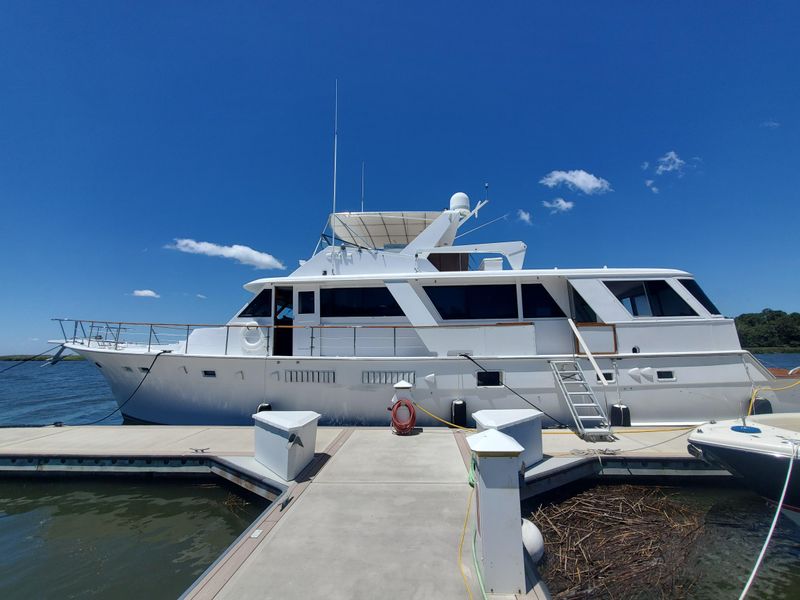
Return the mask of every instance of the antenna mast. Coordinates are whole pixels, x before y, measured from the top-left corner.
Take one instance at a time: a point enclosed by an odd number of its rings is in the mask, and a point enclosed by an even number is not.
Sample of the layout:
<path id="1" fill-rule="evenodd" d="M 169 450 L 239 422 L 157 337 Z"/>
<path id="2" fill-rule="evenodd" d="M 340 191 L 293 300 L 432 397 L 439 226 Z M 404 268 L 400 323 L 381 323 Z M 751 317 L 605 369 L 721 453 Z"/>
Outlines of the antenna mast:
<path id="1" fill-rule="evenodd" d="M 366 162 L 362 161 L 361 170 L 361 212 L 364 213 L 364 207 L 365 185 L 365 163 Z"/>
<path id="2" fill-rule="evenodd" d="M 335 81 L 335 108 L 334 131 L 334 145 L 333 168 L 333 211 L 331 219 L 332 239 L 332 245 L 335 251 L 336 240 L 335 235 L 335 225 L 334 221 L 336 213 L 337 168 L 338 140 L 338 77 Z M 334 270 L 334 262 L 332 262 L 332 273 Z"/>

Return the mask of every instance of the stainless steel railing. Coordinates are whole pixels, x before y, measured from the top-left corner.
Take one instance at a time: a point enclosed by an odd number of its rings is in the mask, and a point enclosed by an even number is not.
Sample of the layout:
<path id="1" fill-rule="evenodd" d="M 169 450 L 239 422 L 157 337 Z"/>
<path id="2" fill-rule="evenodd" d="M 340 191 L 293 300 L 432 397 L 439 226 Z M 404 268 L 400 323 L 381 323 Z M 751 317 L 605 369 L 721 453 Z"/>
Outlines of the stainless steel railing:
<path id="1" fill-rule="evenodd" d="M 148 352 L 167 349 L 188 354 L 191 347 L 192 333 L 202 330 L 220 334 L 214 338 L 215 353 L 231 354 L 232 341 L 237 338 L 234 332 L 239 332 L 239 339 L 247 331 L 259 330 L 261 339 L 255 346 L 263 349 L 263 355 L 273 355 L 274 338 L 280 330 L 291 330 L 309 333 L 301 341 L 294 337 L 295 345 L 299 341 L 302 345 L 300 349 L 307 353 L 295 355 L 320 356 L 357 355 L 359 348 L 366 350 L 363 356 L 398 356 L 398 352 L 408 351 L 416 336 L 408 334 L 426 329 L 464 329 L 533 326 L 532 322 L 518 322 L 451 324 L 416 326 L 408 324 L 386 324 L 368 325 L 364 324 L 298 325 L 259 325 L 239 323 L 231 324 L 192 324 L 133 322 L 55 318 L 60 327 L 64 341 L 89 348 L 93 347 L 110 350 L 139 349 Z M 339 354 L 324 353 L 323 343 L 329 348 Z M 420 339 L 416 338 L 421 349 L 425 346 Z M 369 349 L 378 353 L 373 355 Z"/>

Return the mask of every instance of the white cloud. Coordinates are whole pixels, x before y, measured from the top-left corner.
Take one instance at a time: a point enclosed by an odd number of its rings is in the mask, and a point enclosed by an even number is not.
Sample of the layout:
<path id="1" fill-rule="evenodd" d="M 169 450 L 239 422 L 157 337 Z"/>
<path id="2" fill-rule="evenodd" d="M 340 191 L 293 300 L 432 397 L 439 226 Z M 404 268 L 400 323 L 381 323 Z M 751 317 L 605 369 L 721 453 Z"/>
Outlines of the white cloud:
<path id="1" fill-rule="evenodd" d="M 560 213 L 566 212 L 570 210 L 574 207 L 574 202 L 570 201 L 567 201 L 562 198 L 557 198 L 552 201 L 543 201 L 542 205 L 550 210 L 551 214 Z"/>
<path id="2" fill-rule="evenodd" d="M 609 182 L 603 178 L 597 177 L 583 170 L 572 170 L 570 171 L 552 171 L 539 181 L 540 183 L 550 188 L 553 188 L 561 184 L 565 184 L 571 189 L 576 189 L 586 194 L 601 194 L 612 190 Z"/>
<path id="3" fill-rule="evenodd" d="M 207 299 L 207 296 L 199 293 L 195 296 L 199 299 Z"/>
<path id="4" fill-rule="evenodd" d="M 658 187 L 654 185 L 654 180 L 650 179 L 649 180 L 645 180 L 645 184 L 653 193 L 657 194 L 659 193 L 659 189 Z"/>
<path id="5" fill-rule="evenodd" d="M 642 170 L 647 170 L 649 167 L 649 162 L 647 161 L 643 161 L 640 166 Z"/>
<path id="6" fill-rule="evenodd" d="M 173 249 L 192 254 L 201 254 L 209 256 L 216 256 L 233 259 L 241 264 L 250 265 L 260 269 L 285 269 L 285 265 L 270 254 L 258 251 L 243 245 L 224 246 L 209 242 L 197 241 L 191 239 L 175 238 L 175 244 L 166 246 L 166 248 Z"/>
<path id="7" fill-rule="evenodd" d="M 149 289 L 143 289 L 139 290 L 134 290 L 132 294 L 133 296 L 138 297 L 156 298 L 160 298 L 160 295 L 154 291 Z"/>
<path id="8" fill-rule="evenodd" d="M 663 156 L 657 160 L 656 174 L 659 175 L 670 172 L 675 172 L 681 175 L 686 162 L 679 157 L 674 150 L 668 152 Z"/>
<path id="9" fill-rule="evenodd" d="M 761 124 L 761 128 L 762 127 L 770 129 L 776 129 L 780 127 L 781 126 L 780 122 L 777 121 L 773 119 L 769 119 L 765 121 L 764 120 Z"/>
<path id="10" fill-rule="evenodd" d="M 518 220 L 523 222 L 528 225 L 531 225 L 531 213 L 522 209 L 518 209 L 517 214 Z"/>

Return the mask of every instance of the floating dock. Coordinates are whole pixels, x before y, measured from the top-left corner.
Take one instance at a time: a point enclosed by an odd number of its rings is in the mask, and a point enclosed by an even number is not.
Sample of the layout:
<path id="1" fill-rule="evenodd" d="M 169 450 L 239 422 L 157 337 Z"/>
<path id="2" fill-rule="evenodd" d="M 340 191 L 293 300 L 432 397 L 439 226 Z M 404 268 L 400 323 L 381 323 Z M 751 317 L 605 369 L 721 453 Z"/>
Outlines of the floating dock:
<path id="1" fill-rule="evenodd" d="M 322 597 L 333 598 L 412 597 L 465 598 L 468 585 L 474 598 L 481 598 L 470 546 L 474 517 L 466 514 L 470 491 L 467 475 L 470 456 L 465 431 L 431 427 L 408 437 L 393 436 L 388 428 L 318 428 L 314 461 L 293 481 L 284 481 L 254 459 L 254 436 L 252 427 L 95 426 L 0 429 L 0 476 L 43 474 L 182 474 L 213 473 L 273 501 L 269 508 L 213 563 L 183 595 L 188 599 Z M 524 472 L 523 499 L 588 476 L 721 475 L 687 453 L 686 440 L 691 429 L 625 429 L 615 431 L 615 441 L 589 443 L 566 430 L 543 431 L 544 460 Z M 540 583 L 531 576 L 526 598 L 547 598 Z"/>

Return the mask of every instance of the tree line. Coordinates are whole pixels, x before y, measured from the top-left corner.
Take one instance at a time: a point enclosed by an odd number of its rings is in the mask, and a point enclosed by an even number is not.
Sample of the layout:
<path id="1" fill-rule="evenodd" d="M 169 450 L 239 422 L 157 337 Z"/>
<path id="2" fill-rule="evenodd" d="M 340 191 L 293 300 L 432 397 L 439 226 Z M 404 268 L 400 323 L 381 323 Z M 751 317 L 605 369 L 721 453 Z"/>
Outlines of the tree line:
<path id="1" fill-rule="evenodd" d="M 800 312 L 788 313 L 778 310 L 774 310 L 767 308 L 758 313 L 746 313 L 734 318 L 741 344 L 745 348 L 757 348 L 774 347 L 800 349 Z"/>

